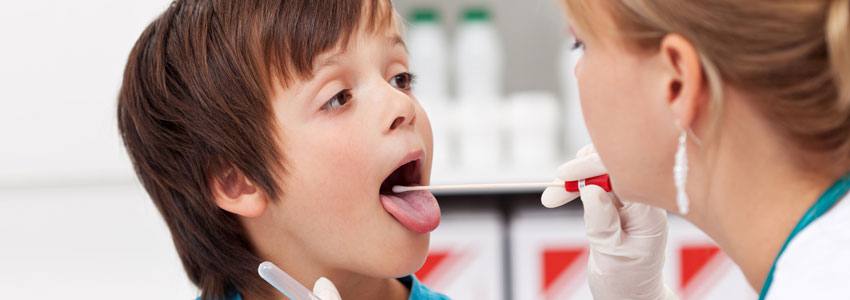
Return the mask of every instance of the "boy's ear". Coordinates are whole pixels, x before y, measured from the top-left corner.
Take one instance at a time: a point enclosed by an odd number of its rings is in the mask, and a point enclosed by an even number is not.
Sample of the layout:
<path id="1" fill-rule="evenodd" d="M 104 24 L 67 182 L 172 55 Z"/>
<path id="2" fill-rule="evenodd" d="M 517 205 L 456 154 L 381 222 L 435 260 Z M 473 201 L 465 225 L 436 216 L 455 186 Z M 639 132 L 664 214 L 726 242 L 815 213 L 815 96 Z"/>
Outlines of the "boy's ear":
<path id="1" fill-rule="evenodd" d="M 268 204 L 268 199 L 241 171 L 234 167 L 229 167 L 222 172 L 212 180 L 212 190 L 217 206 L 224 210 L 240 216 L 251 218 L 258 217 L 263 214 Z"/>
<path id="2" fill-rule="evenodd" d="M 680 126 L 684 128 L 691 128 L 696 119 L 698 114 L 705 104 L 705 96 L 708 88 L 703 76 L 703 69 L 699 53 L 690 41 L 677 34 L 669 34 L 662 39 L 660 50 L 662 60 L 665 65 L 667 81 L 665 83 L 665 99 Z"/>

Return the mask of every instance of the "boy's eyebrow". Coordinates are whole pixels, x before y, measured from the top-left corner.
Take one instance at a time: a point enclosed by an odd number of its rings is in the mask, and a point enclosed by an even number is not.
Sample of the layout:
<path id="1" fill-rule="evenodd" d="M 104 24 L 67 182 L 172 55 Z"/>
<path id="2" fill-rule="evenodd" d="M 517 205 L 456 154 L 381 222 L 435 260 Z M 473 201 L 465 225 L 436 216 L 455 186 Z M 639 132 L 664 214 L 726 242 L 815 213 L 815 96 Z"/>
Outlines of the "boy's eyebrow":
<path id="1" fill-rule="evenodd" d="M 345 53 L 343 52 L 339 52 L 321 59 L 319 60 L 314 69 L 314 72 L 329 66 L 338 65 L 340 60 L 339 57 L 343 55 Z"/>
<path id="2" fill-rule="evenodd" d="M 401 45 L 405 50 L 405 52 L 409 52 L 408 51 L 406 44 L 401 36 L 397 34 L 394 34 L 389 38 L 390 42 L 393 47 L 399 45 Z"/>
<path id="3" fill-rule="evenodd" d="M 340 63 L 339 57 L 343 55 L 346 51 L 342 51 L 323 58 L 320 58 L 317 62 L 314 71 L 330 66 L 337 65 Z M 392 47 L 398 46 L 402 46 L 407 53 L 408 51 L 406 44 L 401 36 L 397 34 L 395 34 L 387 38 Z"/>

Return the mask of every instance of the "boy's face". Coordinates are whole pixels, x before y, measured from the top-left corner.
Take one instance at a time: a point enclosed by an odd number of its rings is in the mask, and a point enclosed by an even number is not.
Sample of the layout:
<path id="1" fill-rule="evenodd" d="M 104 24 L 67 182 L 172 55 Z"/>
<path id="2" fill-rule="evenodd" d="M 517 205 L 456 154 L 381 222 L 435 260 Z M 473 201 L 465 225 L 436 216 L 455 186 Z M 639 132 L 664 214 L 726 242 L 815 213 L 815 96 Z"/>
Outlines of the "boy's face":
<path id="1" fill-rule="evenodd" d="M 407 52 L 395 28 L 367 35 L 361 29 L 343 50 L 334 50 L 319 56 L 315 61 L 314 76 L 307 80 L 294 82 L 285 88 L 278 87 L 273 101 L 282 153 L 286 160 L 281 199 L 268 207 L 273 235 L 280 238 L 273 241 L 259 241 L 258 248 L 269 248 L 273 251 L 290 251 L 285 257 L 297 256 L 322 268 L 387 278 L 409 274 L 417 270 L 424 261 L 428 250 L 429 234 L 439 223 L 439 208 L 430 192 L 398 196 L 385 191 L 391 184 L 428 185 L 432 154 L 432 135 L 428 118 L 410 90 Z"/>

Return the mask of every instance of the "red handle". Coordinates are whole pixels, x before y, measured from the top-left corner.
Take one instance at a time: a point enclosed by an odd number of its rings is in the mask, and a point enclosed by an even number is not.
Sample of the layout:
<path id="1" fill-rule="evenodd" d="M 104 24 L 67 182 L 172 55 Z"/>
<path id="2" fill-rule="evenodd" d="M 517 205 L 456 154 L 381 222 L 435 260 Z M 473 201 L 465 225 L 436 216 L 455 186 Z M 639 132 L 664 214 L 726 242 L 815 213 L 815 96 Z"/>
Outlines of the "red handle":
<path id="1" fill-rule="evenodd" d="M 609 176 L 608 174 L 601 175 L 585 179 L 585 185 L 595 185 L 600 187 L 607 192 L 611 192 L 612 188 Z M 579 192 L 579 181 L 566 181 L 565 184 L 565 190 L 568 192 Z"/>

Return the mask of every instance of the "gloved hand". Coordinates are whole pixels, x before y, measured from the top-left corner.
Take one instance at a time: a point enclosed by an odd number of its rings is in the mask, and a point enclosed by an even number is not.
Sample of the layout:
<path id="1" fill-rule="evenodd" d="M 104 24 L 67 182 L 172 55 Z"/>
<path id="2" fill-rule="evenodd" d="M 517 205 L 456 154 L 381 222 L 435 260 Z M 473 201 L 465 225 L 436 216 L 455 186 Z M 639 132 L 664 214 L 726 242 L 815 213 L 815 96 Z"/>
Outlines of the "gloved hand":
<path id="1" fill-rule="evenodd" d="M 320 277 L 314 284 L 312 292 L 315 296 L 319 297 L 322 300 L 342 300 L 334 284 L 328 279 L 324 277 Z"/>
<path id="2" fill-rule="evenodd" d="M 622 201 L 613 193 L 608 193 L 598 186 L 588 185 L 576 193 L 568 192 L 563 188 L 547 188 L 541 198 L 542 204 L 550 208 L 560 206 L 581 196 L 584 207 L 584 218 L 590 249 L 587 273 L 591 291 L 595 299 L 677 299 L 676 295 L 664 285 L 662 271 L 664 263 L 667 232 L 666 212 L 662 209 L 649 206 L 644 204 Z M 558 182 L 586 179 L 608 173 L 592 145 L 587 145 L 578 152 L 577 158 L 558 167 Z"/>

